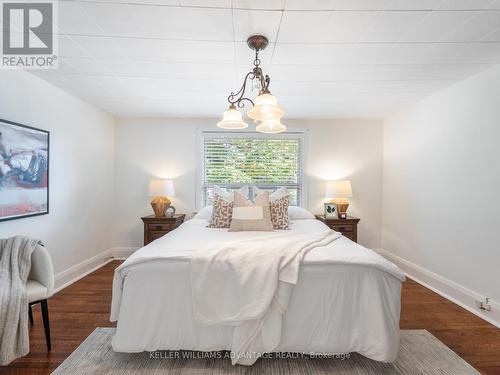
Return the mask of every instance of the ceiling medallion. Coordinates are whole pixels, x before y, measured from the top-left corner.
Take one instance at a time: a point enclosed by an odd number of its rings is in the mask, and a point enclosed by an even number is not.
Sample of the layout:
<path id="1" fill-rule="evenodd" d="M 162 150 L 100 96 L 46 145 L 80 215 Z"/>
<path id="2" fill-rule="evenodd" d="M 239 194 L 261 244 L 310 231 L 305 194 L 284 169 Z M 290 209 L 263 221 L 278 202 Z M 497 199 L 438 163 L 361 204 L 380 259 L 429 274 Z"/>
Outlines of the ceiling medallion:
<path id="1" fill-rule="evenodd" d="M 232 92 L 228 97 L 229 106 L 228 110 L 224 112 L 222 120 L 216 124 L 218 127 L 231 130 L 248 128 L 248 124 L 243 121 L 241 112 L 237 108 L 245 108 L 245 101 L 253 105 L 247 112 L 247 116 L 253 120 L 257 124 L 256 131 L 264 133 L 278 133 L 286 131 L 286 126 L 281 123 L 281 119 L 284 114 L 283 110 L 278 106 L 278 100 L 269 92 L 270 76 L 264 75 L 260 66 L 259 52 L 267 47 L 269 41 L 265 36 L 259 35 L 253 35 L 247 39 L 247 43 L 250 48 L 255 51 L 255 58 L 253 62 L 254 69 L 246 74 L 241 88 L 236 92 Z M 259 90 L 258 96 L 253 100 L 245 96 L 245 94 L 249 80 L 252 87 Z"/>

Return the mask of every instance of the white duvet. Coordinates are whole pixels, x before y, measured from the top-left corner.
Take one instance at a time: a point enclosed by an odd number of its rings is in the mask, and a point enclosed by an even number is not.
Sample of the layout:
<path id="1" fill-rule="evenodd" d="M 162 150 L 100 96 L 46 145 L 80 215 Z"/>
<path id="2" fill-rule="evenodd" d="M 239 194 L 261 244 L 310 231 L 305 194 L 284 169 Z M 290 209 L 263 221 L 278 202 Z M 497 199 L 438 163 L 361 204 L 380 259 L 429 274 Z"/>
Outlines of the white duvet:
<path id="1" fill-rule="evenodd" d="M 324 352 L 345 352 L 356 351 L 376 360 L 391 361 L 397 355 L 399 335 L 400 282 L 405 279 L 398 268 L 372 251 L 360 246 L 330 230 L 318 220 L 303 220 L 292 222 L 290 231 L 266 232 L 229 232 L 224 229 L 208 229 L 206 220 L 190 220 L 174 231 L 134 253 L 115 271 L 111 319 L 118 320 L 117 330 L 112 347 L 117 351 L 133 352 L 160 349 L 233 350 L 233 363 L 252 364 L 258 357 L 258 353 L 275 351 Z M 244 259 L 247 267 L 236 267 Z M 317 337 L 310 337 L 311 332 L 317 332 Z"/>
<path id="2" fill-rule="evenodd" d="M 232 363 L 252 365 L 258 357 L 241 355 L 245 353 L 259 353 L 270 352 L 276 348 L 281 338 L 282 317 L 288 305 L 291 289 L 297 282 L 300 264 L 305 254 L 316 247 L 325 246 L 340 237 L 340 233 L 326 229 L 306 234 L 298 234 L 286 231 L 280 231 L 264 240 L 260 238 L 251 238 L 244 240 L 214 243 L 196 250 L 191 259 L 191 277 L 193 312 L 195 320 L 205 325 L 230 325 L 235 326 L 231 348 Z"/>

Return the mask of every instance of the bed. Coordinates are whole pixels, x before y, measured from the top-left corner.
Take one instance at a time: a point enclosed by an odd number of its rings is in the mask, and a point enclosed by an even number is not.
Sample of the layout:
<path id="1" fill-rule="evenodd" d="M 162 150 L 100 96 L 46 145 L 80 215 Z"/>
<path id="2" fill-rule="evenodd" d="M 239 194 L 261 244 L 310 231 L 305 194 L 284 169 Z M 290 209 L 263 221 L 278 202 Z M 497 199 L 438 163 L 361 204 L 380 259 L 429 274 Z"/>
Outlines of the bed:
<path id="1" fill-rule="evenodd" d="M 388 362 L 395 361 L 399 348 L 399 327 L 401 286 L 404 276 L 397 267 L 374 252 L 341 236 L 326 246 L 316 247 L 305 254 L 299 270 L 297 283 L 291 290 L 288 305 L 280 323 L 279 340 L 271 352 L 318 353 L 347 353 L 356 352 L 374 360 Z M 190 267 L 193 251 L 208 244 L 241 240 L 251 236 L 260 239 L 264 247 L 276 232 L 229 232 L 225 229 L 206 228 L 208 220 L 195 218 L 186 222 L 174 231 L 142 248 L 129 257 L 115 272 L 111 313 L 111 321 L 117 321 L 117 329 L 111 345 L 115 351 L 128 353 L 161 350 L 185 350 L 208 351 L 230 350 L 234 348 L 233 341 L 236 327 L 229 325 L 206 326 L 198 324 L 193 315 L 193 299 L 191 286 Z M 325 230 L 326 224 L 311 218 L 300 220 L 291 220 L 289 233 L 307 234 Z"/>

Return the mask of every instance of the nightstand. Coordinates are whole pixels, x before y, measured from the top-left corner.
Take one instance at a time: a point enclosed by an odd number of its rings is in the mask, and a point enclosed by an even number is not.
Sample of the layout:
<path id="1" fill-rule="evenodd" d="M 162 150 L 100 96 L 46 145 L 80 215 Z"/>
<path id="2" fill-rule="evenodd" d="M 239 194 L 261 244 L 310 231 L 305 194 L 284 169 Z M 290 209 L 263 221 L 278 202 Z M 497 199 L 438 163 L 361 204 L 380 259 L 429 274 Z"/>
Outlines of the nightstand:
<path id="1" fill-rule="evenodd" d="M 357 225 L 360 220 L 361 219 L 349 216 L 345 219 L 331 218 L 325 219 L 324 215 L 315 215 L 316 219 L 324 222 L 327 226 L 336 231 L 342 233 L 342 235 L 352 240 L 352 241 L 357 242 Z"/>
<path id="2" fill-rule="evenodd" d="M 146 216 L 141 218 L 144 224 L 144 246 L 155 240 L 159 238 L 178 227 L 183 223 L 185 218 L 185 214 L 176 214 L 171 217 L 157 217 L 153 215 Z"/>

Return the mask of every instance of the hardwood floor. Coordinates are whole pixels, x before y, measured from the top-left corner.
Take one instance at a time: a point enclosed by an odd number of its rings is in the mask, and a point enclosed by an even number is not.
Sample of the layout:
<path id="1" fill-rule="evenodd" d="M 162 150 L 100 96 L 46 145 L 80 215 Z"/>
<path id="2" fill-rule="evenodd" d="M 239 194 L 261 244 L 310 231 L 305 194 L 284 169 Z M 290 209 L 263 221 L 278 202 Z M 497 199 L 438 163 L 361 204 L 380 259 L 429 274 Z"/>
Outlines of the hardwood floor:
<path id="1" fill-rule="evenodd" d="M 52 352 L 47 353 L 39 305 L 33 308 L 35 324 L 30 330 L 31 354 L 15 361 L 9 366 L 0 368 L 0 374 L 48 374 L 53 370 L 97 327 L 114 326 L 109 320 L 113 271 L 120 262 L 112 262 L 68 287 L 54 296 L 49 301 L 52 337 Z M 411 280 L 407 280 L 403 285 L 402 300 L 401 329 L 426 329 L 481 372 L 490 375 L 500 375 L 500 330 L 465 310 Z"/>
<path id="2" fill-rule="evenodd" d="M 446 299 L 424 287 L 412 280 L 408 279 L 403 285 L 401 318 L 400 325 L 401 329 L 426 329 L 461 357 L 481 372 L 488 375 L 500 375 L 500 330 L 494 326 Z"/>

